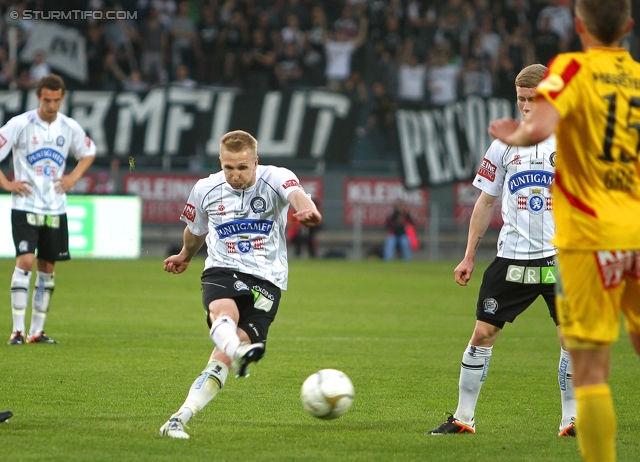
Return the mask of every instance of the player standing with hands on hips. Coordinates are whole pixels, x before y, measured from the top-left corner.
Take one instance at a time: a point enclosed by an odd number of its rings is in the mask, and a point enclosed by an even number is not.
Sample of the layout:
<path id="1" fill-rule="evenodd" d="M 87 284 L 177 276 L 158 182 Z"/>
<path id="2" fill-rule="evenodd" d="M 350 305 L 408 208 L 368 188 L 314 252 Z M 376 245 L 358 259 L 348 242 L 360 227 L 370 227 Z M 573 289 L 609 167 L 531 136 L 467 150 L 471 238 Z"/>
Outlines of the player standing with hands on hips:
<path id="1" fill-rule="evenodd" d="M 65 95 L 64 81 L 54 73 L 40 79 L 36 88 L 39 108 L 24 113 L 13 118 L 0 129 L 0 162 L 13 150 L 14 180 L 10 182 L 0 170 L 0 188 L 12 193 L 12 209 L 11 214 L 13 238 L 16 251 L 16 265 L 11 282 L 11 301 L 13 321 L 13 332 L 8 343 L 15 345 L 30 343 L 58 343 L 44 334 L 44 325 L 54 287 L 54 266 L 57 261 L 69 260 L 66 193 L 82 176 L 94 161 L 97 147 L 76 121 L 58 112 Z M 37 253 L 37 273 L 32 302 L 32 316 L 28 337 L 25 338 L 25 319 L 36 249 Z M 65 174 L 66 162 L 70 153 L 77 159 L 78 163 L 70 173 Z"/>
<path id="2" fill-rule="evenodd" d="M 501 196 L 503 225 L 497 243 L 497 256 L 484 273 L 476 310 L 476 325 L 462 359 L 459 382 L 459 398 L 457 410 L 440 426 L 428 432 L 434 435 L 468 433 L 475 433 L 475 410 L 481 389 L 488 372 L 493 346 L 506 323 L 512 322 L 540 296 L 544 298 L 552 318 L 557 325 L 554 283 L 556 282 L 554 257 L 558 251 L 551 242 L 555 229 L 552 212 L 553 204 L 550 190 L 555 172 L 556 138 L 551 134 L 534 146 L 525 148 L 514 147 L 497 140 L 492 143 L 484 157 L 473 183 L 481 192 L 471 216 L 467 246 L 464 259 L 454 270 L 456 283 L 465 287 L 473 274 L 476 250 L 491 221 L 497 197 Z M 562 415 L 558 436 L 575 436 L 575 399 L 571 376 L 571 364 L 568 351 L 561 347 L 558 371 L 562 409 Z M 536 90 L 548 68 L 540 64 L 533 64 L 523 69 L 515 79 L 518 108 L 524 121 L 528 120 L 534 105 Z"/>
<path id="3" fill-rule="evenodd" d="M 557 257 L 558 267 L 557 302 L 561 331 L 573 362 L 573 376 L 577 405 L 577 435 L 583 461 L 611 462 L 616 460 L 615 439 L 617 424 L 611 392 L 608 381 L 612 343 L 618 339 L 620 310 L 624 313 L 626 330 L 636 351 L 640 355 L 640 162 L 638 150 L 640 143 L 640 66 L 620 44 L 621 37 L 633 26 L 630 0 L 575 0 L 575 26 L 582 43 L 584 52 L 559 54 L 549 65 L 549 72 L 538 88 L 536 104 L 530 118 L 521 125 L 514 120 L 503 119 L 492 122 L 489 133 L 507 144 L 518 146 L 532 145 L 556 132 L 558 150 L 554 191 L 554 209 L 557 231 L 554 241 L 559 250 Z"/>
<path id="4" fill-rule="evenodd" d="M 184 272 L 202 245 L 207 244 L 207 256 L 202 277 L 202 297 L 212 340 L 215 345 L 208 364 L 193 384 L 183 405 L 160 429 L 161 436 L 186 439 L 190 437 L 184 430 L 185 424 L 213 398 L 224 385 L 230 369 L 239 377 L 248 377 L 248 366 L 264 357 L 268 330 L 276 315 L 281 296 L 281 290 L 286 290 L 288 274 L 286 228 L 288 205 L 296 210 L 293 216 L 304 226 L 316 226 L 323 220 L 315 204 L 304 192 L 295 174 L 284 168 L 258 165 L 257 140 L 248 133 L 239 130 L 224 134 L 220 144 L 220 159 L 222 171 L 198 181 L 192 190 L 180 219 L 186 223 L 181 252 L 164 260 L 164 270 L 176 274 Z"/>

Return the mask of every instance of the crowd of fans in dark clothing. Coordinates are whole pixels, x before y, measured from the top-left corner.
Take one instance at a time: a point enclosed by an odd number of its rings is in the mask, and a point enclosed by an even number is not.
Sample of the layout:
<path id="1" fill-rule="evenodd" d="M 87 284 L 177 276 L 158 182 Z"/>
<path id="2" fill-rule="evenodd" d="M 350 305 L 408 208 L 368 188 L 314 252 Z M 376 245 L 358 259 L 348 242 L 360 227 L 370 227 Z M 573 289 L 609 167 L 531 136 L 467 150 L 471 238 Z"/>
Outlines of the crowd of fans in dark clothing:
<path id="1" fill-rule="evenodd" d="M 233 86 L 259 91 L 313 87 L 322 87 L 347 94 L 369 106 L 370 110 L 357 131 L 362 137 L 376 124 L 380 129 L 393 123 L 392 113 L 398 107 L 440 106 L 473 95 L 515 98 L 514 78 L 524 66 L 537 62 L 545 64 L 558 52 L 581 49 L 574 31 L 571 0 L 137 0 L 29 0 L 20 2 L 0 0 L 2 27 L 0 34 L 0 86 L 7 88 L 32 88 L 39 77 L 49 71 L 45 56 L 36 54 L 30 62 L 14 62 L 8 59 L 8 29 L 18 29 L 19 45 L 24 46 L 37 22 L 11 18 L 10 12 L 29 10 L 93 10 L 130 12 L 129 19 L 109 20 L 64 20 L 63 25 L 79 28 L 85 36 L 89 79 L 77 87 L 90 90 L 123 90 L 143 93 L 159 85 L 196 86 L 200 85 Z M 624 42 L 634 52 L 636 35 L 634 30 Z"/>

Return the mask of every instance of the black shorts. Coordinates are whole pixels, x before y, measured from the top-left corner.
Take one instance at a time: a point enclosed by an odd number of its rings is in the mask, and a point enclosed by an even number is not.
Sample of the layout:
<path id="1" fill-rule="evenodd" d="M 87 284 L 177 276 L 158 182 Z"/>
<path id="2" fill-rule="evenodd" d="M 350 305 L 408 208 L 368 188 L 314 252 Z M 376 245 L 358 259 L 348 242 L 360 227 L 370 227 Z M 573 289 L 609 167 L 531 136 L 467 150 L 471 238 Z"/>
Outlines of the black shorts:
<path id="1" fill-rule="evenodd" d="M 37 258 L 53 263 L 70 259 L 67 215 L 50 215 L 38 214 L 12 209 L 11 215 L 12 223 L 12 231 L 16 255 L 32 254 L 37 252 Z"/>
<path id="2" fill-rule="evenodd" d="M 497 257 L 485 271 L 478 298 L 476 315 L 477 319 L 498 327 L 502 328 L 506 322 L 512 322 L 536 300 L 539 295 L 543 297 L 548 307 L 550 314 L 557 326 L 555 303 L 555 288 L 556 274 L 554 257 L 531 260 L 515 260 Z"/>
<path id="3" fill-rule="evenodd" d="M 238 307 L 239 313 L 238 327 L 242 328 L 248 335 L 252 343 L 261 342 L 266 342 L 269 328 L 276 315 L 281 297 L 281 290 L 269 281 L 248 274 L 221 268 L 209 268 L 202 273 L 202 298 L 204 307 L 207 314 L 207 322 L 211 328 L 208 310 L 209 304 L 216 299 L 229 298 L 234 299 Z"/>

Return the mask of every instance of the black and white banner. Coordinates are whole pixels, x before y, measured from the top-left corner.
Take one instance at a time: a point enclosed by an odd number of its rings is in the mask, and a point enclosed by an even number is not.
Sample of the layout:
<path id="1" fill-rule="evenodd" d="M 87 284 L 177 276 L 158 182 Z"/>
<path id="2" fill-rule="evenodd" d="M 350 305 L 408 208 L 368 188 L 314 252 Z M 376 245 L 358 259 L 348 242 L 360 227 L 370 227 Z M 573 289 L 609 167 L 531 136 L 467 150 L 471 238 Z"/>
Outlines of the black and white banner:
<path id="1" fill-rule="evenodd" d="M 245 92 L 232 89 L 206 88 L 191 89 L 169 87 L 154 89 L 144 95 L 131 92 L 89 91 L 72 91 L 65 98 L 61 111 L 77 120 L 96 144 L 99 156 L 113 155 L 124 157 L 135 155 L 158 156 L 191 156 L 200 151 L 207 156 L 218 156 L 220 138 L 230 130 L 241 129 L 249 132 L 258 139 L 260 158 L 314 159 L 347 164 L 360 109 L 360 105 L 344 95 L 320 90 L 258 93 Z M 33 90 L 26 95 L 19 91 L 0 91 L 0 126 L 16 114 L 38 107 L 37 99 Z"/>
<path id="2" fill-rule="evenodd" d="M 86 50 L 85 46 L 86 40 L 79 30 L 57 24 L 53 22 L 37 21 L 31 32 L 28 40 L 20 54 L 20 59 L 24 62 L 30 62 L 36 53 L 42 53 L 45 60 L 54 71 L 70 76 L 81 82 L 85 82 L 88 77 Z"/>
<path id="3" fill-rule="evenodd" d="M 493 140 L 487 132 L 489 122 L 494 119 L 504 117 L 513 117 L 515 104 L 504 99 L 485 99 L 478 97 L 471 97 L 466 100 L 440 108 L 420 110 L 409 110 L 401 109 L 396 112 L 396 120 L 400 142 L 401 162 L 405 187 L 409 189 L 445 184 L 472 179 L 483 156 Z"/>

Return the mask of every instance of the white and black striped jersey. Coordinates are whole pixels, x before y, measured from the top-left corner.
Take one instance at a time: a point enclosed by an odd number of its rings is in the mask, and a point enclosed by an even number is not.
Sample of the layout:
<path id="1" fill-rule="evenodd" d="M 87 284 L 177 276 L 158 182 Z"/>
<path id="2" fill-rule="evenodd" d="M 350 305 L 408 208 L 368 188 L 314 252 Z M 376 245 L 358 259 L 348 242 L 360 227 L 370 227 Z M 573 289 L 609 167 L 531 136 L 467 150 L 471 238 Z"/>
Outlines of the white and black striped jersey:
<path id="1" fill-rule="evenodd" d="M 474 186 L 492 196 L 501 196 L 503 225 L 500 232 L 497 244 L 497 256 L 512 259 L 529 259 L 545 258 L 557 254 L 557 249 L 550 243 L 555 231 L 555 224 L 552 212 L 553 208 L 553 201 L 550 189 L 554 181 L 556 149 L 555 134 L 544 141 L 531 147 L 510 147 L 496 139 L 487 151 L 473 182 Z"/>
<path id="2" fill-rule="evenodd" d="M 253 275 L 271 282 L 283 290 L 287 288 L 288 271 L 286 233 L 288 204 L 287 197 L 292 191 L 303 190 L 296 175 L 288 169 L 272 166 L 258 166 L 256 172 L 256 181 L 254 185 L 243 190 L 235 190 L 228 184 L 222 171 L 211 175 L 207 178 L 199 180 L 193 188 L 180 218 L 194 235 L 201 236 L 206 233 L 207 255 L 204 268 L 219 267 L 234 270 Z"/>
<path id="3" fill-rule="evenodd" d="M 0 130 L 0 162 L 6 158 L 12 149 L 13 153 L 14 175 L 16 181 L 29 181 L 32 194 L 23 197 L 16 193 L 12 193 L 12 209 L 41 214 L 57 215 L 66 213 L 66 193 L 56 193 L 54 181 L 63 177 L 69 152 L 78 160 L 87 157 L 96 155 L 96 146 L 78 123 L 73 119 L 58 112 L 55 120 L 50 124 L 40 119 L 36 110 L 31 110 L 9 120 Z"/>

